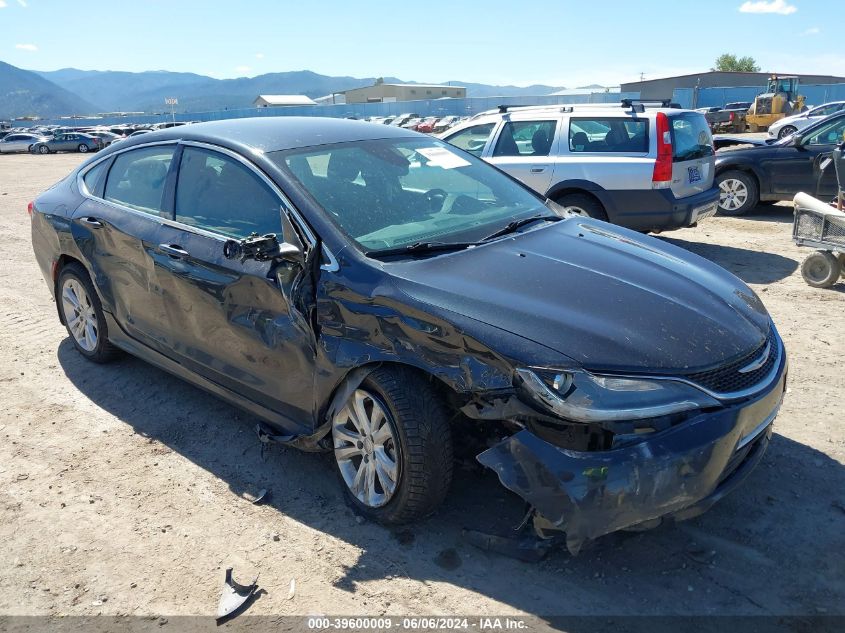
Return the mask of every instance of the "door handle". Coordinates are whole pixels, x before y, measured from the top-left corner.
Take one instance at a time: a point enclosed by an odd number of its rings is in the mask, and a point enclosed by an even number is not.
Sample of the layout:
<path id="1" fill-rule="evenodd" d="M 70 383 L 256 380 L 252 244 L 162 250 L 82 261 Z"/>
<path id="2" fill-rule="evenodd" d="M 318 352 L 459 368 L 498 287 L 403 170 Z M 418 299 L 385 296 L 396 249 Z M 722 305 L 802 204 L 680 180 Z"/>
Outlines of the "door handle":
<path id="1" fill-rule="evenodd" d="M 189 256 L 189 252 L 176 245 L 164 244 L 160 244 L 158 248 L 160 251 L 175 259 L 181 259 Z"/>
<path id="2" fill-rule="evenodd" d="M 544 172 L 546 168 L 544 167 L 532 167 L 530 171 L 532 172 L 530 173 L 540 173 Z"/>
<path id="3" fill-rule="evenodd" d="M 92 228 L 98 229 L 103 227 L 103 225 L 100 221 L 95 218 L 91 217 L 83 217 L 80 221 L 84 224 Z"/>

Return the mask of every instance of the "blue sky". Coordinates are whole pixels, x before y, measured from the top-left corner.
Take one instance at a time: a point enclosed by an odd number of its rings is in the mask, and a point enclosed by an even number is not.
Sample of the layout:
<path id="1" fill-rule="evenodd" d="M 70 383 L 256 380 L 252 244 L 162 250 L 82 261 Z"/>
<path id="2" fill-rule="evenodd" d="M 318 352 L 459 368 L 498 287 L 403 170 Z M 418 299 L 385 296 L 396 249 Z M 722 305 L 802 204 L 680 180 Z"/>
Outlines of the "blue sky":
<path id="1" fill-rule="evenodd" d="M 210 0 L 147 0 L 140 2 L 93 0 L 0 0 L 0 60 L 26 69 L 53 70 L 65 67 L 102 70 L 157 70 L 186 71 L 224 78 L 306 69 L 329 75 L 390 76 L 425 82 L 454 80 L 521 85 L 541 83 L 571 87 L 592 83 L 608 85 L 645 78 L 707 70 L 722 52 L 753 56 L 765 71 L 845 75 L 845 53 L 840 52 L 841 30 L 845 22 L 845 3 L 841 0 L 641 0 L 637 3 L 585 0 L 487 0 L 475 2 L 428 0 L 421 2 L 325 0 L 299 1 L 244 0 L 223 2 Z"/>

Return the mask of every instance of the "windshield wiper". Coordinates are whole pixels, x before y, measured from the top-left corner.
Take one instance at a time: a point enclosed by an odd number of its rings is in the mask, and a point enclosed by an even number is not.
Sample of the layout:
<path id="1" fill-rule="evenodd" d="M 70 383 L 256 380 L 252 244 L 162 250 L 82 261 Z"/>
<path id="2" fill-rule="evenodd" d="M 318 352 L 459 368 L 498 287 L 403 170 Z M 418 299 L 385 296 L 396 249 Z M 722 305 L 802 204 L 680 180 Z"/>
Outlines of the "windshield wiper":
<path id="1" fill-rule="evenodd" d="M 558 221 L 564 218 L 553 214 L 539 214 L 536 215 L 511 221 L 506 226 L 483 238 L 481 241 L 484 242 L 512 233 L 524 226 L 534 222 L 543 220 L 548 221 Z"/>
<path id="2" fill-rule="evenodd" d="M 408 245 L 390 248 L 380 249 L 365 252 L 368 257 L 377 257 L 407 254 L 420 254 L 443 251 L 456 250 L 462 250 L 478 244 L 477 242 L 424 242 L 420 241 Z"/>

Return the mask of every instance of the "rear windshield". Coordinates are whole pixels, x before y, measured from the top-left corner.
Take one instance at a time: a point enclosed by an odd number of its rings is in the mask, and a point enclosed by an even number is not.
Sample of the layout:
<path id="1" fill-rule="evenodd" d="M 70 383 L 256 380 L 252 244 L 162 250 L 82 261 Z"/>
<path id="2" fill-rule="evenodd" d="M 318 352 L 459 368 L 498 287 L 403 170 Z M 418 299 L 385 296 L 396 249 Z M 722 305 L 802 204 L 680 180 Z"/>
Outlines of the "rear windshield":
<path id="1" fill-rule="evenodd" d="M 674 162 L 681 162 L 703 158 L 714 154 L 712 136 L 706 120 L 702 114 L 693 112 L 686 112 L 670 116 Z"/>

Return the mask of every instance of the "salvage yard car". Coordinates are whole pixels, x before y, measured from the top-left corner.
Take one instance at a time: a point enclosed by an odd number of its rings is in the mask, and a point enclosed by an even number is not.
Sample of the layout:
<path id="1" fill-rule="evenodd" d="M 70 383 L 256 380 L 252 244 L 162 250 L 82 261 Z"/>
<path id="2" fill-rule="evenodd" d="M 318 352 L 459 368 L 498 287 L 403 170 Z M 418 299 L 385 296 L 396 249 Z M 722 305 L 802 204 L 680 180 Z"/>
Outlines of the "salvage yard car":
<path id="1" fill-rule="evenodd" d="M 61 133 L 49 138 L 46 138 L 36 143 L 31 146 L 31 151 L 40 154 L 46 154 L 63 151 L 86 153 L 90 151 L 97 151 L 106 144 L 99 137 L 88 134 L 80 133 Z"/>
<path id="2" fill-rule="evenodd" d="M 390 126 L 323 118 L 280 117 L 217 121 L 150 133 L 107 148 L 36 199 L 30 208 L 34 254 L 76 350 L 91 361 L 105 362 L 127 351 L 257 415 L 267 438 L 303 449 L 331 451 L 343 488 L 357 512 L 388 525 L 418 520 L 434 512 L 448 491 L 453 470 L 453 425 L 468 425 L 491 439 L 477 458 L 531 506 L 537 535 L 565 537 L 569 548 L 618 529 L 697 515 L 738 485 L 763 456 L 785 388 L 787 360 L 782 340 L 759 298 L 739 279 L 707 260 L 648 236 L 565 211 L 476 157 L 435 138 Z"/>
<path id="3" fill-rule="evenodd" d="M 704 116 L 698 112 L 667 107 L 651 108 L 626 100 L 619 105 L 499 107 L 496 111 L 482 113 L 442 134 L 441 138 L 491 163 L 546 197 L 573 211 L 639 231 L 667 230 L 690 226 L 715 214 L 719 194 L 713 183 L 714 152 L 711 133 Z"/>
<path id="4" fill-rule="evenodd" d="M 761 201 L 774 201 L 791 200 L 799 191 L 823 197 L 834 197 L 838 191 L 835 171 L 831 163 L 825 166 L 834 149 L 845 140 L 845 110 L 828 117 L 801 131 L 779 140 L 754 141 L 752 145 L 740 137 L 723 137 L 722 142 L 744 142 L 748 145 L 727 146 L 718 151 L 716 157 L 716 182 L 720 189 L 719 213 L 723 215 L 736 216 L 744 215 L 750 211 Z"/>
<path id="5" fill-rule="evenodd" d="M 0 154 L 6 153 L 27 152 L 31 151 L 32 146 L 36 143 L 46 140 L 47 137 L 25 133 L 17 133 L 13 132 L 8 134 L 0 140 Z"/>

